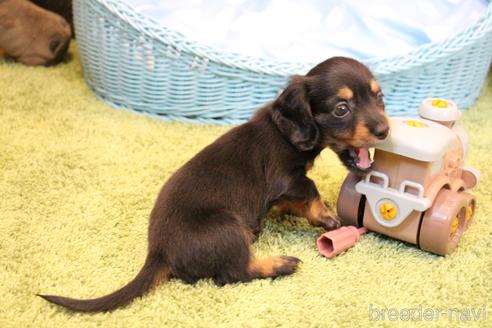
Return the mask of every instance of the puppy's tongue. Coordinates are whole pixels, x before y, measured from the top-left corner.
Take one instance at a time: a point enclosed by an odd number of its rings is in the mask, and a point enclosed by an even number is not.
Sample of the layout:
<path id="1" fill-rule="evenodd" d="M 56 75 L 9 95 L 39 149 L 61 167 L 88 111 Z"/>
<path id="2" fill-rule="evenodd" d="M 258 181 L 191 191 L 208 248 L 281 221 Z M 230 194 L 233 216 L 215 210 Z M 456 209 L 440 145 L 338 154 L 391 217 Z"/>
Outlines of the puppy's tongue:
<path id="1" fill-rule="evenodd" d="M 366 169 L 370 167 L 371 166 L 371 162 L 368 149 L 366 148 L 357 148 L 356 151 L 359 158 L 359 160 L 357 164 L 358 167 L 362 169 Z"/>

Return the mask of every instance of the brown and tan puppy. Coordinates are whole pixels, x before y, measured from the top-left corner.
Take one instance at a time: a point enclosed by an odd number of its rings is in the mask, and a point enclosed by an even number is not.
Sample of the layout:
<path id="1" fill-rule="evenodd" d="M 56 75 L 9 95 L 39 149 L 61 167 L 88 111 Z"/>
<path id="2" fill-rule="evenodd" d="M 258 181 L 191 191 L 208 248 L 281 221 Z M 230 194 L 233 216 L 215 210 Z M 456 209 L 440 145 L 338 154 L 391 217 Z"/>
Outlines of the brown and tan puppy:
<path id="1" fill-rule="evenodd" d="M 74 26 L 73 28 L 73 17 L 72 0 L 29 0 L 33 3 L 43 8 L 59 15 L 64 18 L 71 28 L 73 33 Z"/>
<path id="2" fill-rule="evenodd" d="M 26 0 L 0 0 L 0 52 L 26 65 L 52 65 L 60 62 L 63 58 L 68 48 L 71 37 L 71 29 L 68 23 L 60 16 L 54 13 L 44 9 Z"/>
<path id="3" fill-rule="evenodd" d="M 151 213 L 148 234 L 148 254 L 142 269 L 132 281 L 118 291 L 103 297 L 89 300 L 79 300 L 57 296 L 39 295 L 47 300 L 75 311 L 108 311 L 123 305 L 141 295 L 159 281 L 177 277 L 190 284 L 202 278 L 211 278 L 218 285 L 291 274 L 296 271 L 300 259 L 290 256 L 276 256 L 259 260 L 252 259 L 250 245 L 259 233 L 263 219 L 270 208 L 275 205 L 282 211 L 306 217 L 311 224 L 330 230 L 340 226 L 339 220 L 324 204 L 313 181 L 306 177 L 306 171 L 323 148 L 331 147 L 348 168 L 363 174 L 370 166 L 367 149 L 386 137 L 389 129 L 380 89 L 369 70 L 358 61 L 336 56 L 316 66 L 305 76 L 295 76 L 275 101 L 258 110 L 249 122 L 234 128 L 201 151 L 174 174 L 163 187 Z"/>

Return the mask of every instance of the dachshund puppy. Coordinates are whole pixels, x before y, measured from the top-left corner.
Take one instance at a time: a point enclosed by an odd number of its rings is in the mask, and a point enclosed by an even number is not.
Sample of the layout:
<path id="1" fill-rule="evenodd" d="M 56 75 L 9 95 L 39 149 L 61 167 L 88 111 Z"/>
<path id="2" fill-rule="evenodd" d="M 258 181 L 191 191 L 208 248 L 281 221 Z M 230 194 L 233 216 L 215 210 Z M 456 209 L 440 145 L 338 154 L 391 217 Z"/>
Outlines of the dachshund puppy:
<path id="1" fill-rule="evenodd" d="M 71 29 L 68 23 L 60 16 L 54 13 L 39 7 L 31 2 L 24 0 L 0 0 L 0 52 L 26 65 L 43 65 L 48 66 L 61 62 L 67 51 L 71 37 Z"/>
<path id="2" fill-rule="evenodd" d="M 189 283 L 205 278 L 211 278 L 218 285 L 288 275 L 296 271 L 300 259 L 290 256 L 275 256 L 264 259 L 252 259 L 250 245 L 260 231 L 262 219 L 273 205 L 283 212 L 306 217 L 310 224 L 330 230 L 341 226 L 338 217 L 325 206 L 313 181 L 306 177 L 306 171 L 323 148 L 328 147 L 334 150 L 349 169 L 362 174 L 370 168 L 370 161 L 367 149 L 386 137 L 389 129 L 381 91 L 372 74 L 363 64 L 350 58 L 334 57 L 316 66 L 305 76 L 295 76 L 276 100 L 257 111 L 250 121 L 233 129 L 205 148 L 175 173 L 162 188 L 151 214 L 148 235 L 148 254 L 142 269 L 132 281 L 114 293 L 95 299 L 83 300 L 47 295 L 38 295 L 49 301 L 75 311 L 106 311 L 114 309 L 141 295 L 159 281 L 177 278 Z"/>
<path id="3" fill-rule="evenodd" d="M 33 3 L 40 7 L 50 11 L 59 15 L 64 18 L 71 28 L 74 33 L 73 20 L 73 9 L 72 0 L 29 0 Z"/>

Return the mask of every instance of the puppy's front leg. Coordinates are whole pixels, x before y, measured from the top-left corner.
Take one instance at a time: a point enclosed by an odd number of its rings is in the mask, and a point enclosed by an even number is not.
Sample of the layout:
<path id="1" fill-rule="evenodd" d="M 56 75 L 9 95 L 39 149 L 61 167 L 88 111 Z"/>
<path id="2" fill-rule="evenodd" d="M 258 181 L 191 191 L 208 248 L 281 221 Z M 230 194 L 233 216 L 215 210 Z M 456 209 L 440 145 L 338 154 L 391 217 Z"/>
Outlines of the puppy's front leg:
<path id="1" fill-rule="evenodd" d="M 274 210 L 276 214 L 290 214 L 302 217 L 306 217 L 309 223 L 314 226 L 320 226 L 327 230 L 332 230 L 338 228 L 341 224 L 338 218 L 325 204 L 322 200 L 316 187 L 313 181 L 305 176 L 295 179 L 287 193 L 283 196 L 281 201 L 275 205 Z"/>

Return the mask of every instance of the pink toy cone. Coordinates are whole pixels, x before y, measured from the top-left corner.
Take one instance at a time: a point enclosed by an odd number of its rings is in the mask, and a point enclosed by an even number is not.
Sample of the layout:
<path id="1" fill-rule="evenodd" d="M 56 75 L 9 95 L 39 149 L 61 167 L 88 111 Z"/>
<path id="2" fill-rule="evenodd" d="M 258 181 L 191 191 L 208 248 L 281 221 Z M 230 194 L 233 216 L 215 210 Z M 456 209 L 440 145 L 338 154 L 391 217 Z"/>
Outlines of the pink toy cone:
<path id="1" fill-rule="evenodd" d="M 331 258 L 337 255 L 346 250 L 354 245 L 359 241 L 361 235 L 367 232 L 367 229 L 364 227 L 358 228 L 354 226 L 345 226 L 340 228 L 323 234 L 318 238 L 317 242 L 317 246 L 320 253 L 327 258 Z"/>

